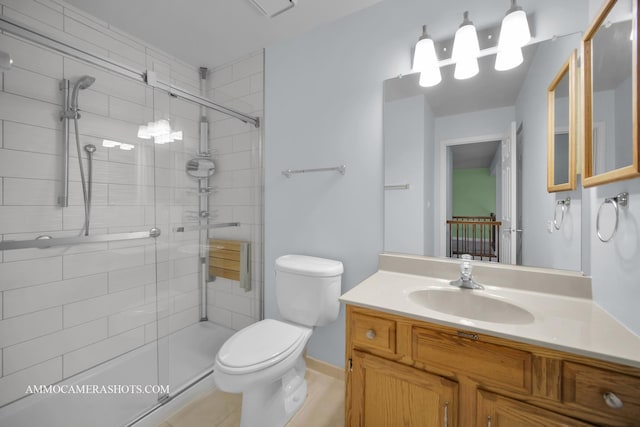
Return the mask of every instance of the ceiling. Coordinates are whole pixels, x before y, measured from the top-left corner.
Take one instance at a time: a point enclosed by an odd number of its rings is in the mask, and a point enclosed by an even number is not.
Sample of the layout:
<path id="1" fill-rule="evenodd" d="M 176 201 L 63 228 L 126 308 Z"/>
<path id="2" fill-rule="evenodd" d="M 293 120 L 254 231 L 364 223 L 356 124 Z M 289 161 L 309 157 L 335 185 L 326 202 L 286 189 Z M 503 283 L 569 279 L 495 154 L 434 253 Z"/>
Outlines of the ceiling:
<path id="1" fill-rule="evenodd" d="M 247 0 L 72 0 L 65 1 L 112 25 L 192 65 L 214 68 L 285 39 L 290 38 L 379 2 L 381 0 L 298 0 L 295 7 L 273 18 L 266 17 Z"/>
<path id="2" fill-rule="evenodd" d="M 489 168 L 494 157 L 500 145 L 500 141 L 489 141 L 485 142 L 475 143 L 451 146 L 451 154 L 453 158 L 453 169 L 487 168 Z"/>

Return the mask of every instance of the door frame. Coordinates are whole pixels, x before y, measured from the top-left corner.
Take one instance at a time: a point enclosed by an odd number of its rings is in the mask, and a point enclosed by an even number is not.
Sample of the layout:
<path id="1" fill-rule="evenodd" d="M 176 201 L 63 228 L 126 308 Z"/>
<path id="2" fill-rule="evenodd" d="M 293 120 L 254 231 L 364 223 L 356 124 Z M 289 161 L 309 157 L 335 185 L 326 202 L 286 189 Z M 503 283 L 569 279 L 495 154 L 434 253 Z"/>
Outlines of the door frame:
<path id="1" fill-rule="evenodd" d="M 446 225 L 447 215 L 447 196 L 449 188 L 452 184 L 448 182 L 447 171 L 447 159 L 448 149 L 453 146 L 487 142 L 494 141 L 502 141 L 506 138 L 504 133 L 496 133 L 494 134 L 489 134 L 462 138 L 448 139 L 440 141 L 440 154 L 439 158 L 440 172 L 439 198 L 440 202 L 439 222 L 437 226 L 440 231 L 439 236 L 439 256 L 447 257 L 447 229 Z"/>

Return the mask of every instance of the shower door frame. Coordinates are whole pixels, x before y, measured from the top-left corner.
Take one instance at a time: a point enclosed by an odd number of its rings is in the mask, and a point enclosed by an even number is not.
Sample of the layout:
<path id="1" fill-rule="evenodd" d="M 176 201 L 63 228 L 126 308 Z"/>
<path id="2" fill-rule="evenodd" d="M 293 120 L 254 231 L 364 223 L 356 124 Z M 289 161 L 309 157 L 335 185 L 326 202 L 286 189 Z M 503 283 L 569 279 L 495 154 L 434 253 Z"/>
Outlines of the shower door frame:
<path id="1" fill-rule="evenodd" d="M 236 118 L 246 123 L 252 124 L 257 128 L 261 127 L 259 117 L 252 116 L 216 103 L 205 97 L 187 90 L 157 79 L 155 72 L 148 70 L 140 71 L 119 63 L 109 58 L 86 51 L 67 42 L 63 42 L 23 24 L 16 20 L 0 15 L 0 29 L 58 52 L 135 80 L 141 81 L 152 87 L 164 90 L 172 95 Z"/>

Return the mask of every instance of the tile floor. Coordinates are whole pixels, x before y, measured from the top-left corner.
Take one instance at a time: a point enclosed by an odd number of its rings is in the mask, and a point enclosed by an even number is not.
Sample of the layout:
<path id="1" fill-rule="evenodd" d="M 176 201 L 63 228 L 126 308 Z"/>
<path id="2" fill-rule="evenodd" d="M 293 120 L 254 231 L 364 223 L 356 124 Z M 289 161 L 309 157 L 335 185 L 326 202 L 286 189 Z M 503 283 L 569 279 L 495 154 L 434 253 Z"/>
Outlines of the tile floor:
<path id="1" fill-rule="evenodd" d="M 301 409 L 286 426 L 288 427 L 344 427 L 344 381 L 311 369 L 307 369 L 308 395 Z M 239 427 L 241 404 L 241 395 L 225 393 L 221 391 L 215 390 L 188 405 L 170 417 L 157 427 Z"/>

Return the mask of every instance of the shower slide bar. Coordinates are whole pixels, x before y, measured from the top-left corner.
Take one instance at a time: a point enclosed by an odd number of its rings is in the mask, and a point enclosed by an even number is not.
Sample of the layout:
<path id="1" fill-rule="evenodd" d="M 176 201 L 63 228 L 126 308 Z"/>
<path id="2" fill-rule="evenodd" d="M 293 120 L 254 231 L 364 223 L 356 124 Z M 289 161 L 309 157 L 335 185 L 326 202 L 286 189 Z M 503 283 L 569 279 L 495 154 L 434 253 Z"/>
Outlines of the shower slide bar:
<path id="1" fill-rule="evenodd" d="M 198 231 L 201 230 L 210 229 L 230 227 L 239 227 L 241 223 L 237 222 L 231 222 L 227 223 L 216 223 L 199 225 L 187 226 L 181 226 L 174 229 L 175 232 Z"/>
<path id="2" fill-rule="evenodd" d="M 37 248 L 43 249 L 60 246 L 67 246 L 81 244 L 98 243 L 154 238 L 160 236 L 161 230 L 157 228 L 153 228 L 148 231 L 95 235 L 71 237 L 66 237 L 54 238 L 44 235 L 32 240 L 23 240 L 19 241 L 9 240 L 0 242 L 0 251 L 7 250 L 11 250 Z"/>
<path id="3" fill-rule="evenodd" d="M 258 117 L 254 117 L 215 103 L 204 97 L 173 85 L 156 79 L 154 72 L 137 70 L 113 60 L 84 50 L 69 43 L 58 40 L 54 37 L 47 35 L 16 20 L 5 16 L 0 16 L 0 30 L 7 32 L 61 53 L 126 77 L 143 82 L 149 85 L 166 91 L 170 94 L 196 103 L 248 123 L 253 124 L 256 128 L 260 127 L 260 121 Z"/>

